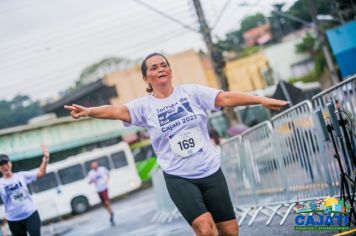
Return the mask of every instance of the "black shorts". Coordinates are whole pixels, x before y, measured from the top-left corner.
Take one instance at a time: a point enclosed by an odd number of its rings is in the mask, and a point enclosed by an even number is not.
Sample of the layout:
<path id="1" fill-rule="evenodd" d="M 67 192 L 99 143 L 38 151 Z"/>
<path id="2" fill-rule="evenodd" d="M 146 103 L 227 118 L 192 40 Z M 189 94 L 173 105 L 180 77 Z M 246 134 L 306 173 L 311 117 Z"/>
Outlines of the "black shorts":
<path id="1" fill-rule="evenodd" d="M 12 235 L 17 236 L 27 235 L 27 231 L 28 232 L 30 236 L 40 236 L 41 234 L 41 221 L 39 215 L 37 211 L 35 211 L 35 212 L 25 219 L 17 221 L 8 221 L 8 224 Z"/>
<path id="2" fill-rule="evenodd" d="M 189 224 L 191 225 L 194 220 L 199 216 L 207 212 L 211 213 L 215 223 L 236 219 L 225 178 L 220 168 L 218 171 L 208 177 L 197 179 L 190 179 L 171 175 L 164 173 L 166 185 L 171 198 L 180 212 Z"/>

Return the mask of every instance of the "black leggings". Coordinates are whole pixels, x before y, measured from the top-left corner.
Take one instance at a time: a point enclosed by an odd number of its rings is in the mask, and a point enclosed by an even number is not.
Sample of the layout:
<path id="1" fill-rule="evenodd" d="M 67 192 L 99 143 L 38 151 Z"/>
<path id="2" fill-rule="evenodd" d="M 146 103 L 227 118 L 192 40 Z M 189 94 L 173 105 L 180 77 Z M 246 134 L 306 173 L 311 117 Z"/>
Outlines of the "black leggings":
<path id="1" fill-rule="evenodd" d="M 207 177 L 198 179 L 189 179 L 171 175 L 164 173 L 164 175 L 168 191 L 171 198 L 182 215 L 190 225 L 199 216 L 207 212 L 211 213 L 215 223 L 236 219 L 232 203 L 230 198 L 226 181 L 220 168 L 217 172 Z"/>
<path id="2" fill-rule="evenodd" d="M 37 211 L 34 212 L 34 213 L 27 218 L 19 221 L 8 221 L 8 223 L 11 233 L 12 231 L 13 236 L 27 236 L 27 232 L 32 236 L 40 236 L 41 234 L 40 227 L 41 229 L 41 221 L 39 215 Z"/>

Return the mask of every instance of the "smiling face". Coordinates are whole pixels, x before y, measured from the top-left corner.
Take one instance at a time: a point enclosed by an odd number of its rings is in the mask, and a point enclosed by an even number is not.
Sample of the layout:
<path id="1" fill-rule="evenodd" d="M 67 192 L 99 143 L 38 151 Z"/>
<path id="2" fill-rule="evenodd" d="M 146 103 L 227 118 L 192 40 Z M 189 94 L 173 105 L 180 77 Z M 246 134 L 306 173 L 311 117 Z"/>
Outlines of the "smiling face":
<path id="1" fill-rule="evenodd" d="M 4 176 L 11 176 L 12 172 L 12 163 L 9 161 L 1 161 L 0 166 L 0 171 L 3 175 Z"/>
<path id="2" fill-rule="evenodd" d="M 155 90 L 168 86 L 172 86 L 171 81 L 172 83 L 172 71 L 169 65 L 169 64 L 164 57 L 157 55 L 155 55 L 146 60 L 146 65 L 147 69 L 146 72 L 146 76 L 144 76 L 144 79 L 146 83 L 151 85 L 154 91 Z"/>

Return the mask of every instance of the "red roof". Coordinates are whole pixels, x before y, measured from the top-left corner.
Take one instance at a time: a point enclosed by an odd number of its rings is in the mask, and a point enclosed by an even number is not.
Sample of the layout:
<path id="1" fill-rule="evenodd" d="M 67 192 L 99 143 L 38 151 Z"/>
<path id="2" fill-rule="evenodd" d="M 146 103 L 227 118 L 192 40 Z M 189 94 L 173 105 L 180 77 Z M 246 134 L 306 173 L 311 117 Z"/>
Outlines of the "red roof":
<path id="1" fill-rule="evenodd" d="M 257 44 L 261 45 L 266 43 L 272 39 L 272 36 L 270 30 L 270 25 L 268 24 L 264 24 L 251 29 L 247 31 L 243 34 L 243 37 L 247 46 L 252 46 Z"/>
<path id="2" fill-rule="evenodd" d="M 251 29 L 243 33 L 243 37 L 246 38 L 244 37 L 248 38 L 253 37 L 258 37 L 263 34 L 270 31 L 270 25 L 268 24 L 263 24 L 265 25 L 261 25 Z"/>

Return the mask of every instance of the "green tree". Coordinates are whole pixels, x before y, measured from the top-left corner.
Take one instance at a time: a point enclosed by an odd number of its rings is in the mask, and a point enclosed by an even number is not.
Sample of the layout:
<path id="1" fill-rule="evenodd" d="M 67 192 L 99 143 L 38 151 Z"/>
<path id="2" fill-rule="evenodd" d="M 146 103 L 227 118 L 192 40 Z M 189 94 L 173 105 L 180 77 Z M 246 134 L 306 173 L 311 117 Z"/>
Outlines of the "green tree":
<path id="1" fill-rule="evenodd" d="M 237 52 L 241 51 L 241 45 L 243 41 L 241 31 L 237 30 L 237 31 L 230 32 L 226 34 L 226 38 L 223 40 L 219 40 L 216 44 L 217 47 L 222 51 L 233 51 Z"/>
<path id="2" fill-rule="evenodd" d="M 304 20 L 308 22 L 312 22 L 312 20 L 309 12 L 308 5 L 306 1 L 310 1 L 308 0 L 298 0 L 288 9 L 286 13 Z M 317 13 L 320 14 L 330 14 L 332 13 L 332 9 L 330 3 L 330 1 L 326 0 L 313 0 L 315 3 L 317 9 Z M 300 23 L 295 21 L 291 21 L 291 24 L 293 28 L 297 29 L 302 27 L 303 25 Z"/>
<path id="3" fill-rule="evenodd" d="M 39 102 L 32 101 L 30 97 L 26 95 L 17 95 L 10 101 L 4 100 L 0 100 L 0 114 L 1 120 L 0 125 L 0 129 L 26 124 L 28 120 L 39 115 L 43 114 L 43 112 Z"/>
<path id="4" fill-rule="evenodd" d="M 241 26 L 240 30 L 242 34 L 250 29 L 251 29 L 257 26 L 262 25 L 266 23 L 266 20 L 264 15 L 260 13 L 257 13 L 257 14 L 245 17 L 241 22 Z"/>
<path id="5" fill-rule="evenodd" d="M 320 46 L 318 43 L 318 42 L 315 37 L 314 37 L 309 33 L 307 33 L 305 37 L 301 40 L 303 41 L 295 45 L 296 51 L 298 53 L 307 53 L 312 57 L 314 58 L 320 51 Z"/>
<path id="6" fill-rule="evenodd" d="M 301 81 L 305 82 L 318 81 L 321 76 L 326 66 L 326 62 L 324 57 L 317 39 L 310 34 L 309 33 L 301 40 L 303 41 L 295 45 L 295 49 L 297 53 L 306 53 L 310 55 L 313 59 L 314 63 L 314 71 L 307 75 L 302 77 L 303 78 L 293 78 L 289 81 L 292 82 Z"/>

